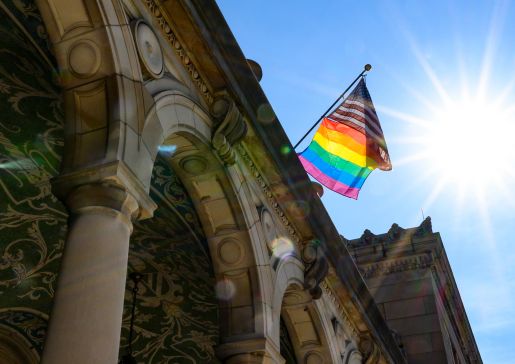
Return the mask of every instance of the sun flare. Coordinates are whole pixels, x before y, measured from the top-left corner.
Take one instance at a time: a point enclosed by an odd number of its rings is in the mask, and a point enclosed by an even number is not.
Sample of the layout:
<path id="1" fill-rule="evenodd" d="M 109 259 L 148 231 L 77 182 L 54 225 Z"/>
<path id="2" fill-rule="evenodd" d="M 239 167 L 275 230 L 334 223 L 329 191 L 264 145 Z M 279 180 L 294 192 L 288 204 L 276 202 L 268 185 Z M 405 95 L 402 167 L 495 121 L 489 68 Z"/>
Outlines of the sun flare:
<path id="1" fill-rule="evenodd" d="M 441 95 L 440 104 L 425 100 L 429 111 L 421 117 L 382 107 L 382 112 L 413 126 L 398 142 L 411 146 L 403 158 L 395 162 L 396 167 L 406 164 L 417 164 L 419 182 L 432 184 L 432 189 L 424 204 L 423 208 L 429 208 L 444 191 L 452 191 L 457 207 L 461 208 L 463 204 L 471 202 L 486 214 L 489 206 L 495 205 L 495 201 L 515 205 L 515 191 L 509 188 L 515 181 L 515 104 L 507 103 L 506 95 L 469 90 L 455 98 L 447 92 Z M 477 96 L 466 96 L 473 94 Z"/>
<path id="2" fill-rule="evenodd" d="M 427 133 L 421 139 L 421 147 L 427 154 L 430 168 L 444 180 L 470 192 L 483 194 L 495 188 L 502 187 L 502 183 L 513 173 L 515 150 L 515 119 L 509 108 L 504 105 L 479 98 L 469 99 L 464 99 L 457 101 L 450 101 L 432 116 L 428 118 Z"/>

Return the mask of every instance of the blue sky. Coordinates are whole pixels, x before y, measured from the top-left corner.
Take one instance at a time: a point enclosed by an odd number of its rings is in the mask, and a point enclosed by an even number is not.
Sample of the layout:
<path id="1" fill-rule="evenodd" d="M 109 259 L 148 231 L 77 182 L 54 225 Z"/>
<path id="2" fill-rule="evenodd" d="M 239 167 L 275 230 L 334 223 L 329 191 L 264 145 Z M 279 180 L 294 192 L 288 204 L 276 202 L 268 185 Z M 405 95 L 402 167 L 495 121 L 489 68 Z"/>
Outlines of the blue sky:
<path id="1" fill-rule="evenodd" d="M 417 226 L 421 221 L 423 213 L 432 217 L 433 229 L 440 232 L 483 359 L 485 363 L 515 363 L 515 254 L 513 232 L 515 212 L 515 114 L 515 5 L 507 1 L 292 1 L 255 1 L 219 0 L 218 3 L 246 57 L 256 60 L 263 68 L 262 86 L 293 145 L 320 115 L 359 73 L 367 62 L 374 67 L 367 77 L 367 85 L 377 109 L 388 145 L 393 165 L 392 172 L 374 171 L 365 184 L 357 202 L 326 191 L 323 201 L 340 232 L 347 238 L 358 238 L 366 227 L 376 233 L 386 232 L 394 221 L 403 227 Z"/>

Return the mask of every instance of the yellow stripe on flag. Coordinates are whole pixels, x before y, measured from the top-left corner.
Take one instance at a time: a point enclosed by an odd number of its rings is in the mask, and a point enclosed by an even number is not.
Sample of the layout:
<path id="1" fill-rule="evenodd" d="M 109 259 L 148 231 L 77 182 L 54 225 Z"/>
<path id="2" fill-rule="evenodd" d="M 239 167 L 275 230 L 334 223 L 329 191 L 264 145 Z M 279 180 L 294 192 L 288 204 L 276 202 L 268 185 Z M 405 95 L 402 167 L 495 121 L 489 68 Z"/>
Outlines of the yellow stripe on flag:
<path id="1" fill-rule="evenodd" d="M 339 144 L 344 145 L 350 149 L 358 154 L 362 155 L 366 155 L 366 145 L 357 141 L 353 138 L 338 131 L 327 128 L 322 124 L 318 130 L 317 134 L 318 133 L 325 137 L 327 139 Z"/>
<path id="2" fill-rule="evenodd" d="M 361 167 L 376 167 L 377 163 L 374 159 L 368 158 L 364 155 L 355 152 L 341 144 L 337 142 L 329 140 L 323 135 L 317 132 L 315 135 L 313 140 L 317 142 L 324 150 L 343 159 L 351 162 Z"/>

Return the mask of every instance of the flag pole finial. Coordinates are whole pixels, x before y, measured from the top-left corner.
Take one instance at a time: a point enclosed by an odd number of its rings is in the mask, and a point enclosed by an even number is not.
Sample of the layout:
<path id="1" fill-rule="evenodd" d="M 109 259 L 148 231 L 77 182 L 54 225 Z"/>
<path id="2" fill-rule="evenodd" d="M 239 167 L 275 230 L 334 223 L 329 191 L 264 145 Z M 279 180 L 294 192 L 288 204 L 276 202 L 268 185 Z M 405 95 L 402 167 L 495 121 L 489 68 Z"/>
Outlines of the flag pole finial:
<path id="1" fill-rule="evenodd" d="M 370 64 L 366 64 L 364 67 L 364 70 L 368 72 L 369 71 L 373 68 L 372 67 Z"/>

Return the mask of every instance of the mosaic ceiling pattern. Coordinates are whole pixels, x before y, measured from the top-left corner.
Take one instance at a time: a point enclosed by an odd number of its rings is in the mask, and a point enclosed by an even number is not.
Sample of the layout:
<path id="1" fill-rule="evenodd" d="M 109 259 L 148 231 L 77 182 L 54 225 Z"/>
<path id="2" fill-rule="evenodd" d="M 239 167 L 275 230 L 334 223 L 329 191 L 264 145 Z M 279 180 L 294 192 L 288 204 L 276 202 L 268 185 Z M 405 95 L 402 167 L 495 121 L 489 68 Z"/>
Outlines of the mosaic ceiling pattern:
<path id="1" fill-rule="evenodd" d="M 154 168 L 151 196 L 160 206 L 152 219 L 135 224 L 134 232 L 131 239 L 132 247 L 129 258 L 129 271 L 137 271 L 143 275 L 143 279 L 139 286 L 133 346 L 134 356 L 142 363 L 215 363 L 213 346 L 218 342 L 218 308 L 214 290 L 215 283 L 206 243 L 191 202 L 180 182 L 168 166 L 165 158 L 159 155 Z M 123 325 L 122 354 L 127 344 L 129 323 L 132 281 L 128 287 Z"/>
<path id="2" fill-rule="evenodd" d="M 0 131 L 0 296 L 0 325 L 23 335 L 37 351 L 41 353 L 55 289 L 57 274 L 66 236 L 68 215 L 63 205 L 51 194 L 50 179 L 58 174 L 63 146 L 63 119 L 62 102 L 53 60 L 39 13 L 33 1 L 25 0 L 0 0 Z M 138 363 L 215 363 L 213 348 L 218 339 L 218 317 L 214 286 L 214 279 L 205 241 L 191 201 L 180 182 L 169 167 L 164 156 L 158 156 L 154 170 L 151 195 L 159 206 L 153 219 L 135 224 L 129 261 L 129 271 L 137 271 L 143 274 L 137 304 L 133 350 Z M 122 353 L 126 350 L 130 313 L 131 284 L 127 288 L 126 304 L 122 332 Z"/>

